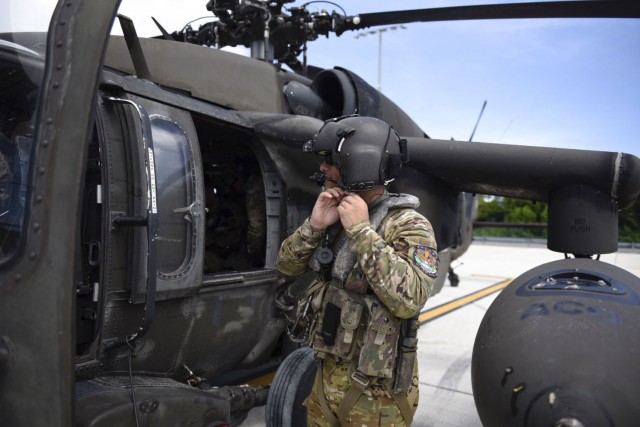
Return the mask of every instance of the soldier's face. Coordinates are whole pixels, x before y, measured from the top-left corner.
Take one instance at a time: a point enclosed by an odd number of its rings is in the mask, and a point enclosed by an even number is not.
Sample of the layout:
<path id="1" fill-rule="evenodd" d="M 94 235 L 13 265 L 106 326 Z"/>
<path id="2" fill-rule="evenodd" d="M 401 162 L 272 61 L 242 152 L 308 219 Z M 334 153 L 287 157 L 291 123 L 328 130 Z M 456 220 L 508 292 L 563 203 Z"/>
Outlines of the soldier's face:
<path id="1" fill-rule="evenodd" d="M 338 168 L 334 165 L 328 164 L 325 160 L 320 166 L 319 170 L 327 177 L 336 181 L 341 182 L 341 176 Z M 327 188 L 334 188 L 338 186 L 336 184 L 330 181 L 326 181 L 324 185 Z"/>

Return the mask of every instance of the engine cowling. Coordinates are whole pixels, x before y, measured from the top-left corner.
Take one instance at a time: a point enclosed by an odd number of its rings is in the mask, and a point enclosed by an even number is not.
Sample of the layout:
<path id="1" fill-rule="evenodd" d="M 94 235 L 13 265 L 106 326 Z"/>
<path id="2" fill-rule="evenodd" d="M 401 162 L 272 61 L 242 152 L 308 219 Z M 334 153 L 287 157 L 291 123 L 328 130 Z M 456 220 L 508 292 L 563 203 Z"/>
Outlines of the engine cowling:
<path id="1" fill-rule="evenodd" d="M 471 372 L 475 403 L 483 426 L 612 426 L 631 425 L 640 418 L 640 406 L 636 403 L 640 392 L 640 278 L 618 267 L 591 259 L 566 259 L 541 265 L 519 276 L 496 298 L 483 318 L 477 334 L 473 352 Z"/>

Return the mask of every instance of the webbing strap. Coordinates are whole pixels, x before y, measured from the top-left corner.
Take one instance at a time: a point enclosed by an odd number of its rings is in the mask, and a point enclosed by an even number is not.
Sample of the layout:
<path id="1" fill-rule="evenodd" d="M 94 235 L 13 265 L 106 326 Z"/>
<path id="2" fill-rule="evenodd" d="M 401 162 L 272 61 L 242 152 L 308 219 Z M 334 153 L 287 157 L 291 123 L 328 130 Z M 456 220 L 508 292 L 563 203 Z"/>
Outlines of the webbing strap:
<path id="1" fill-rule="evenodd" d="M 355 371 L 351 376 L 351 385 L 345 394 L 345 395 L 336 412 L 341 424 L 345 424 L 348 415 L 360 396 L 362 395 L 369 382 L 369 378 L 358 371 Z"/>
<path id="2" fill-rule="evenodd" d="M 323 362 L 321 359 L 319 365 L 317 372 L 316 378 L 316 382 L 318 385 L 318 398 L 323 414 L 329 423 L 331 427 L 340 427 L 341 424 L 330 409 L 327 403 L 324 391 L 323 373 Z"/>
<path id="3" fill-rule="evenodd" d="M 413 411 L 408 399 L 407 395 L 403 394 L 393 394 L 393 387 L 390 387 L 388 382 L 385 380 L 384 385 L 386 390 L 392 397 L 398 406 L 404 418 L 406 425 L 409 426 L 411 425 L 413 418 Z"/>
<path id="4" fill-rule="evenodd" d="M 363 393 L 369 382 L 369 378 L 365 375 L 357 371 L 351 376 L 351 384 L 337 410 L 338 419 L 334 415 L 327 403 L 324 392 L 324 384 L 322 375 L 323 363 L 321 362 L 317 373 L 317 377 L 319 401 L 323 414 L 328 421 L 331 427 L 339 427 L 346 424 L 347 417 L 354 406 L 358 399 Z M 394 394 L 392 389 L 387 381 L 384 381 L 384 387 L 396 403 L 404 419 L 407 426 L 411 426 L 413 419 L 413 411 L 406 394 Z"/>

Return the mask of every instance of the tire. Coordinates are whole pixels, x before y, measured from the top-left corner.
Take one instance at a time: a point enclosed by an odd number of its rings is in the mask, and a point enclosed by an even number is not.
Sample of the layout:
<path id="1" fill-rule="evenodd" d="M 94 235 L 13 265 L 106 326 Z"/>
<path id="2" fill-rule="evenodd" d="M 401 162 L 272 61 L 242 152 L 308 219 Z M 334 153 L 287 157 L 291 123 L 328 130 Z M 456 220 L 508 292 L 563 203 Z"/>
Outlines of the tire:
<path id="1" fill-rule="evenodd" d="M 267 427 L 302 427 L 307 425 L 307 411 L 303 403 L 311 391 L 314 382 L 318 367 L 314 357 L 314 352 L 311 348 L 305 347 L 296 350 L 287 356 L 278 369 L 270 388 L 265 411 L 265 421 Z"/>

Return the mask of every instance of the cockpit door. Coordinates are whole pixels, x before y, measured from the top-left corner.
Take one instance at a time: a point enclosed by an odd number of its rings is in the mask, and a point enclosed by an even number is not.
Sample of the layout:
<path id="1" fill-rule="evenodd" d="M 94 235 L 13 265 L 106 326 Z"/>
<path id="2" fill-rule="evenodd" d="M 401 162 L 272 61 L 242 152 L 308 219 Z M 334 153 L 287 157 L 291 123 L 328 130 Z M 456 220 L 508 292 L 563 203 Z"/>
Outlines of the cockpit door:
<path id="1" fill-rule="evenodd" d="M 73 402 L 74 382 L 73 360 L 74 352 L 73 316 L 75 255 L 78 229 L 78 215 L 84 164 L 96 101 L 96 89 L 106 41 L 118 6 L 119 0 L 83 1 L 64 0 L 57 3 L 40 58 L 45 61 L 44 74 L 34 111 L 29 183 L 25 196 L 23 226 L 13 253 L 0 262 L 0 425 L 23 426 L 45 425 L 50 426 L 69 426 L 74 424 Z"/>

